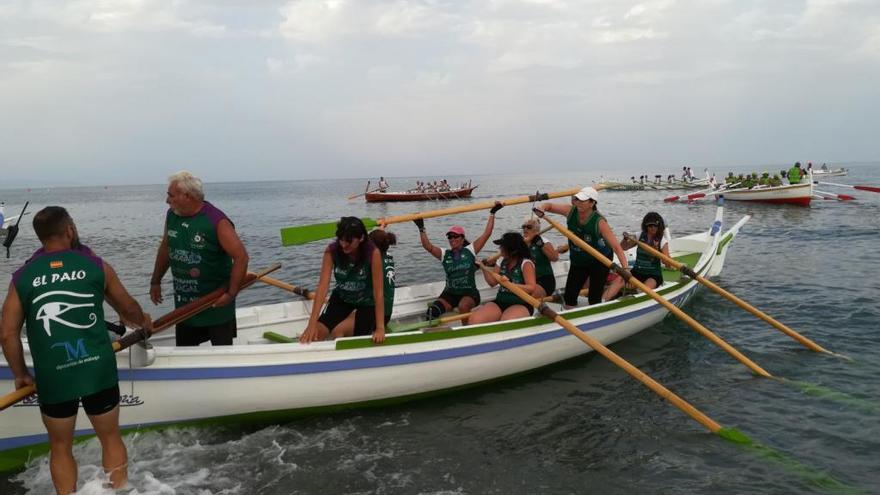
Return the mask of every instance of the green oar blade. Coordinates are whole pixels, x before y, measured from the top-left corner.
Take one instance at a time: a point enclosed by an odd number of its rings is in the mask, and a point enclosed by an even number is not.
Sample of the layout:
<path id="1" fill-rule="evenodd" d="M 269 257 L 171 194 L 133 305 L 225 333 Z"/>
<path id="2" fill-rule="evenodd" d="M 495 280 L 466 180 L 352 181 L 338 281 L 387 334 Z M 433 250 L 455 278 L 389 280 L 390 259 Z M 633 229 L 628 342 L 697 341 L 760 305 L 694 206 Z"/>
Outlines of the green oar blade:
<path id="1" fill-rule="evenodd" d="M 299 245 L 320 240 L 333 238 L 336 234 L 337 222 L 331 222 L 281 228 L 280 233 L 283 246 Z M 368 230 L 377 226 L 378 224 L 375 220 L 368 218 L 361 218 Z"/>
<path id="2" fill-rule="evenodd" d="M 437 325 L 439 325 L 441 321 L 440 319 L 432 319 L 434 320 L 422 321 L 418 321 L 406 324 L 389 323 L 388 328 L 389 332 L 396 333 L 412 331 Z"/>

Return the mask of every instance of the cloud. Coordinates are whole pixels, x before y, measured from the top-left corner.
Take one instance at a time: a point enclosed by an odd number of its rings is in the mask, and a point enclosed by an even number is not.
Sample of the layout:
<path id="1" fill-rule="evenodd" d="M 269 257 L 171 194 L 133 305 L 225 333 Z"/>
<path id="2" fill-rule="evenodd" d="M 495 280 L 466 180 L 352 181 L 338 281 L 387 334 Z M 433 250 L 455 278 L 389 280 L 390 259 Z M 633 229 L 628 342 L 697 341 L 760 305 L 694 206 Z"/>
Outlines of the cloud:
<path id="1" fill-rule="evenodd" d="M 279 33 L 283 38 L 298 42 L 321 43 L 351 36 L 374 36 L 390 38 L 423 37 L 435 31 L 453 28 L 458 16 L 452 14 L 434 2 L 407 0 L 399 0 L 391 2 L 377 2 L 346 0 L 294 0 L 281 7 L 280 12 L 283 19 L 279 27 Z"/>

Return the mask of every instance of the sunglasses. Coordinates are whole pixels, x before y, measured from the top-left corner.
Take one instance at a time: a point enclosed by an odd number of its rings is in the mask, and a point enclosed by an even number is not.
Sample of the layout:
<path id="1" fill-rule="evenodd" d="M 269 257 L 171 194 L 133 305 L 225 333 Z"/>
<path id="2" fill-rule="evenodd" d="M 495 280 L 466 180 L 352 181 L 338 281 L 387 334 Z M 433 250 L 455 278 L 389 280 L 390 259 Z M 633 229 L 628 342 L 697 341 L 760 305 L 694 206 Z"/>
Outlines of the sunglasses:
<path id="1" fill-rule="evenodd" d="M 535 226 L 530 224 L 525 224 L 520 227 L 524 230 L 530 230 L 535 228 Z"/>
<path id="2" fill-rule="evenodd" d="M 647 226 L 645 227 L 652 227 L 659 228 L 659 224 L 655 223 L 649 223 L 645 225 Z"/>
<path id="3" fill-rule="evenodd" d="M 458 234 L 450 233 L 446 235 L 447 239 L 451 240 L 457 238 L 464 237 Z"/>

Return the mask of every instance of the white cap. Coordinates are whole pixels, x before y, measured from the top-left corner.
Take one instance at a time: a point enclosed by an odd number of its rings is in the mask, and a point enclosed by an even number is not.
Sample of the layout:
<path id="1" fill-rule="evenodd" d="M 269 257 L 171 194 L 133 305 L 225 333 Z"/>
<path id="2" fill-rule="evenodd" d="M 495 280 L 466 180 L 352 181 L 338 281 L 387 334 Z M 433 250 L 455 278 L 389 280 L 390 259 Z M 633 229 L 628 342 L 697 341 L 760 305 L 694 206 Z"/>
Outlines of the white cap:
<path id="1" fill-rule="evenodd" d="M 592 187 L 587 186 L 583 188 L 577 193 L 573 196 L 581 201 L 585 201 L 591 199 L 598 202 L 598 192 Z"/>

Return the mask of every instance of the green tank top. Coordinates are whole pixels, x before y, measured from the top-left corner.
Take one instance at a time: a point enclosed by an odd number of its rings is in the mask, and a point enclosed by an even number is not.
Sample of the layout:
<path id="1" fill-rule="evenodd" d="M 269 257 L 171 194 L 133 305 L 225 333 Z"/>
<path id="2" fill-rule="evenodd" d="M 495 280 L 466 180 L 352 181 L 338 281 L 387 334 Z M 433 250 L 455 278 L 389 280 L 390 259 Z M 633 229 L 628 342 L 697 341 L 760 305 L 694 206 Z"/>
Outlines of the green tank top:
<path id="1" fill-rule="evenodd" d="M 24 312 L 27 337 L 34 364 L 35 378 L 40 404 L 57 404 L 93 394 L 116 385 L 118 381 L 116 362 L 104 320 L 103 308 L 105 284 L 102 259 L 94 256 L 88 248 L 48 253 L 40 251 L 13 275 L 13 282 Z"/>
<path id="2" fill-rule="evenodd" d="M 632 270 L 647 275 L 653 275 L 658 276 L 662 275 L 662 269 L 660 263 L 660 259 L 650 254 L 639 246 L 637 249 L 636 259 Z M 651 242 L 648 241 L 647 235 L 643 232 L 640 236 L 639 240 L 649 245 L 660 252 L 662 237 Z"/>
<path id="3" fill-rule="evenodd" d="M 468 245 L 459 250 L 459 256 L 456 257 L 451 249 L 445 249 L 442 251 L 441 262 L 446 275 L 446 291 L 455 295 L 465 295 L 470 294 L 477 290 L 476 287 L 475 275 L 477 268 L 475 264 L 476 258 L 472 245 Z"/>
<path id="4" fill-rule="evenodd" d="M 553 275 L 553 271 L 550 260 L 543 251 L 543 246 L 539 247 L 534 242 L 541 237 L 535 237 L 529 247 L 531 252 L 532 258 L 535 264 L 536 274 L 536 279 L 547 275 Z"/>
<path id="5" fill-rule="evenodd" d="M 374 247 L 368 248 L 365 260 L 359 264 L 352 263 L 346 259 L 342 259 L 344 255 L 339 249 L 338 244 L 334 242 L 329 248 L 334 262 L 334 276 L 336 283 L 334 291 L 345 303 L 357 306 L 374 306 L 371 259 Z"/>
<path id="6" fill-rule="evenodd" d="M 166 233 L 168 241 L 168 251 L 175 292 L 174 302 L 176 309 L 209 293 L 218 288 L 228 284 L 232 267 L 232 258 L 221 248 L 217 234 L 217 226 L 221 220 L 228 219 L 222 211 L 205 201 L 203 208 L 193 216 L 179 216 L 169 209 L 166 219 Z M 210 326 L 226 323 L 235 318 L 235 306 L 234 302 L 225 306 L 207 309 L 185 321 L 187 325 L 199 327 Z"/>
<path id="7" fill-rule="evenodd" d="M 395 287 L 395 266 L 393 257 L 385 253 L 382 260 L 383 262 L 383 272 L 384 276 L 383 280 L 384 300 L 384 313 L 386 317 L 392 315 Z"/>
<path id="8" fill-rule="evenodd" d="M 524 273 L 522 268 L 525 263 L 534 263 L 530 260 L 523 260 L 512 268 L 509 268 L 506 258 L 500 262 L 500 274 L 506 277 L 512 282 L 520 285 L 525 283 Z M 521 304 L 531 308 L 531 306 L 502 285 L 499 285 L 498 293 L 496 297 L 496 303 L 509 305 L 514 304 Z"/>
<path id="9" fill-rule="evenodd" d="M 788 173 L 788 177 L 790 184 L 796 184 L 800 183 L 801 177 L 801 170 L 797 167 L 792 167 Z"/>
<path id="10" fill-rule="evenodd" d="M 567 228 L 589 245 L 610 259 L 612 251 L 599 232 L 599 223 L 604 217 L 597 212 L 592 213 L 584 224 L 579 223 L 578 212 L 576 208 L 572 207 L 567 218 Z M 586 266 L 601 263 L 569 239 L 570 257 L 570 261 L 573 266 Z"/>

